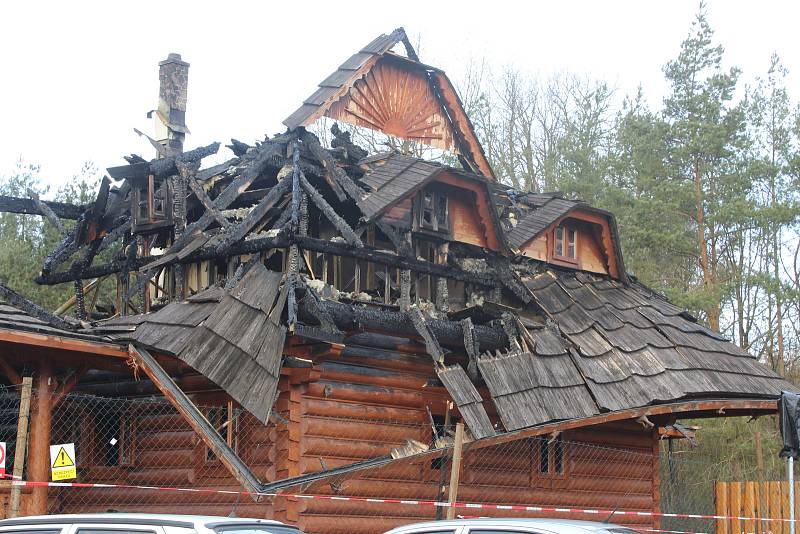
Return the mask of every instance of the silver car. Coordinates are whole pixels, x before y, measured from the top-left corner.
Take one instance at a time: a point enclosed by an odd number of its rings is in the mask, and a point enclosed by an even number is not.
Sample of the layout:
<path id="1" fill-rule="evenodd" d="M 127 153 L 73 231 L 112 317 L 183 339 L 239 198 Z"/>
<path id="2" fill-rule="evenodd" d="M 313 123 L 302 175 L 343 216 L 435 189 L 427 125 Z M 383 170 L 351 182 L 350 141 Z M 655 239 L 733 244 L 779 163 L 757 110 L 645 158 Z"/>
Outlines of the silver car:
<path id="1" fill-rule="evenodd" d="M 300 530 L 276 521 L 269 520 L 214 516 L 158 514 L 116 513 L 104 513 L 102 514 L 82 514 L 29 516 L 11 519 L 0 520 L 0 534 L 10 533 L 61 534 L 303 534 Z"/>
<path id="2" fill-rule="evenodd" d="M 390 530 L 386 534 L 641 534 L 636 531 L 622 526 L 601 522 L 559 519 L 526 518 L 514 519 L 465 519 L 424 522 L 407 525 Z"/>

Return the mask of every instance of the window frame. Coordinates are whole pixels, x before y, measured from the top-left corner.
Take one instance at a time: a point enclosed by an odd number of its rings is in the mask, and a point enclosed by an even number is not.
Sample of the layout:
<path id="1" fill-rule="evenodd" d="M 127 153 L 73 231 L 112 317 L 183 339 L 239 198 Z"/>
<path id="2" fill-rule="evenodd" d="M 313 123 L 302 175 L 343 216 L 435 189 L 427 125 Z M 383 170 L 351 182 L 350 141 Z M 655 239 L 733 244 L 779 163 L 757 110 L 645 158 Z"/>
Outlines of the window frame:
<path id="1" fill-rule="evenodd" d="M 552 479 L 559 479 L 567 477 L 569 473 L 569 447 L 567 443 L 560 434 L 553 439 L 548 436 L 541 436 L 532 439 L 532 452 L 531 450 L 532 462 L 531 469 L 534 480 L 543 478 Z M 546 461 L 546 472 L 542 468 Z M 560 463 L 560 470 L 556 470 L 556 466 Z M 545 451 L 547 456 L 542 456 Z"/>
<path id="2" fill-rule="evenodd" d="M 451 231 L 450 216 L 450 200 L 447 191 L 439 187 L 426 187 L 419 192 L 415 205 L 416 209 L 415 225 L 419 230 L 449 235 Z M 445 200 L 445 206 L 442 220 L 439 220 L 439 204 L 441 200 Z M 425 199 L 427 195 L 431 195 L 431 208 L 425 208 Z M 425 223 L 425 213 L 429 209 L 431 213 L 431 223 Z"/>
<path id="3" fill-rule="evenodd" d="M 238 454 L 239 434 L 239 415 L 230 402 L 226 404 L 218 406 L 211 406 L 206 410 L 205 417 L 218 434 L 228 445 L 232 450 Z M 207 445 L 203 447 L 202 465 L 207 466 L 215 466 L 220 464 L 220 460 Z M 221 424 L 217 427 L 211 417 L 211 413 L 220 413 L 222 417 Z"/>
<path id="4" fill-rule="evenodd" d="M 578 267 L 580 262 L 579 251 L 579 233 L 577 228 L 573 225 L 562 221 L 553 228 L 549 235 L 550 239 L 549 248 L 551 262 L 572 267 Z M 568 250 L 570 245 L 568 237 L 571 232 L 574 240 L 572 244 L 574 251 L 574 257 L 568 256 Z M 557 249 L 559 241 L 558 235 L 559 229 L 564 233 L 560 240 L 562 245 L 562 254 L 557 253 Z"/>

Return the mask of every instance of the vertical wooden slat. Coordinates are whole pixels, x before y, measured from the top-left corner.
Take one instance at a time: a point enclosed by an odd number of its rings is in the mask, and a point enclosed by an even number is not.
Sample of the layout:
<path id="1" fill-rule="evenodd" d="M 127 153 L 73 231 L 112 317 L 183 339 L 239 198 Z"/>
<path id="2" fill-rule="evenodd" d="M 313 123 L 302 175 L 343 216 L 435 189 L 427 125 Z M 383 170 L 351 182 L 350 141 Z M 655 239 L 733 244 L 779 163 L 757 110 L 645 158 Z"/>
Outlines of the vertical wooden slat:
<path id="1" fill-rule="evenodd" d="M 741 521 L 734 516 L 741 516 L 741 506 L 742 502 L 741 495 L 741 482 L 731 482 L 728 484 L 729 488 L 729 500 L 730 506 L 728 515 L 733 516 L 730 522 L 730 528 L 731 534 L 741 534 Z"/>
<path id="2" fill-rule="evenodd" d="M 795 482 L 794 492 L 795 500 L 795 505 L 794 516 L 796 522 L 800 517 L 800 481 Z M 795 524 L 795 531 L 798 531 L 797 521 Z M 787 514 L 787 519 L 789 516 Z M 788 482 L 787 485 L 788 488 Z"/>
<path id="3" fill-rule="evenodd" d="M 729 516 L 728 497 L 728 483 L 718 481 L 715 485 L 715 515 L 722 516 Z M 729 528 L 728 520 L 718 519 L 716 521 L 716 534 L 729 534 Z"/>
<path id="4" fill-rule="evenodd" d="M 783 481 L 779 483 L 780 485 L 781 517 L 787 519 L 790 517 L 789 504 L 789 486 L 787 481 Z M 784 529 L 787 533 L 789 531 L 789 527 L 788 523 L 784 523 Z"/>
<path id="5" fill-rule="evenodd" d="M 776 481 L 768 481 L 769 488 L 768 492 L 769 512 L 769 517 L 775 519 L 781 518 L 781 501 L 780 482 Z M 771 521 L 769 525 L 770 530 L 775 534 L 783 534 L 783 523 L 779 521 Z"/>
<path id="6" fill-rule="evenodd" d="M 746 481 L 744 484 L 744 516 L 749 517 L 755 517 L 755 504 L 754 481 Z M 755 523 L 752 519 L 744 520 L 744 531 L 747 533 L 751 533 L 755 532 Z"/>

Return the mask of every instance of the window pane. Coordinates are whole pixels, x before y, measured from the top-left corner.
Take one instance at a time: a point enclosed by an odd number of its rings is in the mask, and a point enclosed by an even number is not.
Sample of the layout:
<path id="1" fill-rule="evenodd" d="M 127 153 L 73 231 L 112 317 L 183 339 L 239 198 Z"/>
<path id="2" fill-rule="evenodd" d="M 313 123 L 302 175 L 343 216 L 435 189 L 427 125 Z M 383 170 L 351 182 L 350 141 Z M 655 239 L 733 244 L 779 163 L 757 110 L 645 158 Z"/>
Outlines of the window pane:
<path id="1" fill-rule="evenodd" d="M 546 438 L 539 438 L 540 473 L 549 473 L 549 451 L 548 442 Z"/>
<path id="2" fill-rule="evenodd" d="M 575 247 L 574 241 L 573 243 L 568 244 L 567 253 L 567 257 L 572 258 L 576 258 Z"/>
<path id="3" fill-rule="evenodd" d="M 437 213 L 436 213 L 438 225 L 441 228 L 448 228 L 448 200 L 446 195 L 440 194 L 437 197 Z"/>
<path id="4" fill-rule="evenodd" d="M 553 443 L 554 455 L 554 469 L 556 473 L 562 474 L 564 471 L 564 446 L 563 442 L 561 438 L 557 438 Z"/>
<path id="5" fill-rule="evenodd" d="M 121 528 L 80 528 L 77 530 L 77 534 L 148 534 L 153 533 L 156 531 L 144 529 L 128 528 L 123 527 Z"/>

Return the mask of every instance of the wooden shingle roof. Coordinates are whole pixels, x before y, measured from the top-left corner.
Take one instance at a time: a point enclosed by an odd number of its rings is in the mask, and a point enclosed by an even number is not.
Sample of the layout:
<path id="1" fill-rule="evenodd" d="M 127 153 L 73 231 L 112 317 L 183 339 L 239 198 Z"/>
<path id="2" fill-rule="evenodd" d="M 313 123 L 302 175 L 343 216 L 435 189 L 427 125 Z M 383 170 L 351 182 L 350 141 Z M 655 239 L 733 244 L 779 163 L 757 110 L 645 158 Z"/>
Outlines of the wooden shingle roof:
<path id="1" fill-rule="evenodd" d="M 673 305 L 645 287 L 637 284 L 626 286 L 618 281 L 581 272 L 548 271 L 523 282 L 531 290 L 535 301 L 556 324 L 562 336 L 577 351 L 575 361 L 588 387 L 601 410 L 618 410 L 692 397 L 720 395 L 763 396 L 770 397 L 779 395 L 782 389 L 795 389 L 771 370 L 739 347 L 698 323 L 685 310 Z"/>
<path id="2" fill-rule="evenodd" d="M 373 170 L 365 175 L 360 181 L 367 189 L 367 193 L 359 200 L 358 205 L 362 212 L 364 219 L 370 221 L 382 213 L 393 204 L 403 199 L 444 169 L 444 167 L 421 159 L 399 154 L 389 154 L 384 158 L 372 163 Z"/>

